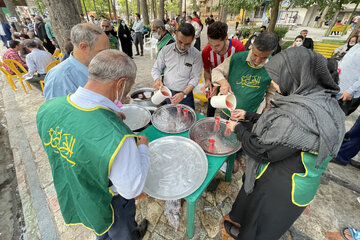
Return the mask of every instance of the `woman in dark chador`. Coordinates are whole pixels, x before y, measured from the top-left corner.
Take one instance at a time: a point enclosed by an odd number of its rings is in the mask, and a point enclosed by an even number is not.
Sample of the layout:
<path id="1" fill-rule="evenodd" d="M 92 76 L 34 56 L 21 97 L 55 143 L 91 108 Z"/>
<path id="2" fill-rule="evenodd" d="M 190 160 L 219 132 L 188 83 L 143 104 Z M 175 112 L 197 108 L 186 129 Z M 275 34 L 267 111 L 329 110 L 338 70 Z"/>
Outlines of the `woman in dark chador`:
<path id="1" fill-rule="evenodd" d="M 118 29 L 118 36 L 120 40 L 122 49 L 122 51 L 132 58 L 133 57 L 132 46 L 132 39 L 130 31 L 128 27 L 123 20 L 118 21 L 120 22 Z"/>
<path id="2" fill-rule="evenodd" d="M 224 221 L 224 226 L 229 235 L 236 239 L 247 240 L 277 240 L 285 233 L 314 198 L 320 183 L 320 179 L 330 160 L 337 155 L 345 132 L 345 116 L 338 104 L 336 98 L 339 88 L 332 77 L 327 67 L 327 60 L 319 54 L 305 48 L 291 48 L 275 55 L 265 66 L 277 92 L 269 110 L 261 115 L 240 110 L 234 110 L 233 119 L 240 119 L 245 122 L 254 124 L 251 131 L 247 130 L 246 124 L 232 122 L 232 127 L 238 138 L 242 143 L 242 148 L 246 155 L 246 169 L 243 179 L 243 185 L 233 205 L 229 216 L 231 221 Z"/>

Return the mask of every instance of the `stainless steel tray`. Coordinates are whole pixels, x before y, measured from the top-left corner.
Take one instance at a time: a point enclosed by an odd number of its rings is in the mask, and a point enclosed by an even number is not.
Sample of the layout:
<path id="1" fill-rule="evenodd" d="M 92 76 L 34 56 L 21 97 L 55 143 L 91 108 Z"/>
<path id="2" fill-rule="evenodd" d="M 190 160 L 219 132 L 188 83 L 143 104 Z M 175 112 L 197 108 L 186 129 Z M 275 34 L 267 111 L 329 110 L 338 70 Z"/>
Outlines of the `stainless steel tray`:
<path id="1" fill-rule="evenodd" d="M 154 140 L 149 145 L 150 166 L 146 181 L 144 188 L 144 192 L 155 198 L 165 200 L 176 200 L 188 196 L 200 187 L 206 177 L 208 168 L 208 161 L 204 152 L 198 144 L 188 138 L 177 136 L 169 136 Z"/>
<path id="2" fill-rule="evenodd" d="M 220 129 L 217 130 L 214 125 L 215 125 L 215 118 L 204 118 L 198 121 L 190 128 L 189 132 L 189 136 L 193 141 L 197 142 L 206 153 L 206 154 L 214 156 L 224 156 L 229 155 L 236 152 L 241 148 L 241 144 L 237 138 L 235 133 L 231 132 L 230 136 L 225 136 L 224 132 L 226 128 L 226 120 L 222 119 L 220 121 Z M 208 141 L 210 138 L 215 139 L 215 147 L 213 151 L 209 151 L 209 145 Z"/>
<path id="3" fill-rule="evenodd" d="M 151 117 L 151 121 L 154 127 L 163 132 L 168 133 L 180 133 L 188 130 L 197 120 L 197 116 L 194 110 L 190 107 L 186 105 L 180 104 L 177 105 L 167 104 L 155 110 Z M 183 113 L 179 116 L 177 112 L 177 106 L 181 106 L 183 110 L 184 108 L 189 110 L 188 116 L 188 120 L 184 119 Z"/>
<path id="4" fill-rule="evenodd" d="M 144 107 L 138 105 L 132 104 L 126 104 L 121 108 L 121 112 L 125 113 L 126 118 L 123 122 L 133 131 L 140 129 L 144 127 L 149 124 L 151 117 L 151 113 Z"/>

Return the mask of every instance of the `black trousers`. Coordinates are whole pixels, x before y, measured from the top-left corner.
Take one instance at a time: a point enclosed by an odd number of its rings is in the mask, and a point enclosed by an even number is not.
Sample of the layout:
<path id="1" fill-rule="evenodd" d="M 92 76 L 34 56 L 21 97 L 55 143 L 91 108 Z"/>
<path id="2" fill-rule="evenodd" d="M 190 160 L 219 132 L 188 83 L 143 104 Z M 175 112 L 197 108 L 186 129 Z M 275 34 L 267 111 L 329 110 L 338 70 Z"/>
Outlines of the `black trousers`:
<path id="1" fill-rule="evenodd" d="M 41 91 L 42 91 L 40 81 L 45 79 L 46 74 L 37 74 L 39 75 L 34 75 L 33 78 L 27 80 L 29 83 Z"/>
<path id="2" fill-rule="evenodd" d="M 137 224 L 135 220 L 136 207 L 135 206 L 135 200 L 133 199 L 128 200 L 117 194 L 112 200 L 112 204 L 114 211 L 114 222 L 112 226 L 108 231 L 108 232 L 100 236 L 96 236 L 96 240 L 137 240 L 139 239 L 137 231 Z"/>
<path id="3" fill-rule="evenodd" d="M 194 109 L 195 111 L 195 105 L 194 101 L 193 92 L 192 92 L 188 94 L 186 98 L 185 98 L 179 103 L 182 104 L 186 105 Z M 172 92 L 172 96 L 173 96 L 178 93 L 179 93 L 179 91 L 169 90 Z M 170 104 L 171 102 L 169 98 L 167 98 L 166 101 L 166 103 Z"/>
<path id="4" fill-rule="evenodd" d="M 194 47 L 200 51 L 202 50 L 200 50 L 201 46 L 200 37 L 196 38 L 196 40 L 194 46 Z"/>

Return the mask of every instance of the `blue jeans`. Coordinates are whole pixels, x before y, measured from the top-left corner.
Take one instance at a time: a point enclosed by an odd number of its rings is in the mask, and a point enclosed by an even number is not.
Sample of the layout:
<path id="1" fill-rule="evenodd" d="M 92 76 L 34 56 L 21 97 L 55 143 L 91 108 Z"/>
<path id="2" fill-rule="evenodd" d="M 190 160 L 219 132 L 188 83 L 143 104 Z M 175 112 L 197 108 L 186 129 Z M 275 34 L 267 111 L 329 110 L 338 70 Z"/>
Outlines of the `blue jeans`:
<path id="1" fill-rule="evenodd" d="M 193 92 L 192 92 L 188 94 L 186 98 L 185 98 L 179 103 L 182 104 L 186 105 L 188 106 L 195 110 L 195 105 L 194 101 Z M 180 92 L 178 91 L 176 91 L 170 90 L 172 94 L 172 96 L 173 96 L 178 93 Z M 166 101 L 167 104 L 171 104 L 171 102 L 169 98 L 167 98 Z"/>
<path id="2" fill-rule="evenodd" d="M 112 205 L 114 210 L 114 222 L 111 228 L 104 234 L 100 236 L 96 236 L 96 240 L 135 240 L 139 239 L 137 232 L 137 224 L 135 220 L 136 207 L 135 206 L 135 200 L 133 199 L 128 200 L 120 196 L 115 196 L 112 201 Z"/>
<path id="3" fill-rule="evenodd" d="M 360 118 L 359 116 L 352 128 L 346 133 L 340 149 L 338 153 L 337 158 L 339 161 L 345 165 L 349 163 L 353 157 L 357 155 L 360 150 Z"/>

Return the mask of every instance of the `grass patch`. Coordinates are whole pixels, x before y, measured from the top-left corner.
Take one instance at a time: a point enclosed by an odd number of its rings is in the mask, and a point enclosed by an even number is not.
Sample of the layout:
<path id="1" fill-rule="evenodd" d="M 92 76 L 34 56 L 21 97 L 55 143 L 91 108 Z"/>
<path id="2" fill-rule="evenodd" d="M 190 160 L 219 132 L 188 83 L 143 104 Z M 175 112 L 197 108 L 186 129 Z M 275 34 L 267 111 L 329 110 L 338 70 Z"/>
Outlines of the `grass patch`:
<path id="1" fill-rule="evenodd" d="M 284 50 L 286 49 L 293 44 L 293 41 L 286 41 L 282 44 L 281 45 L 281 49 Z"/>

